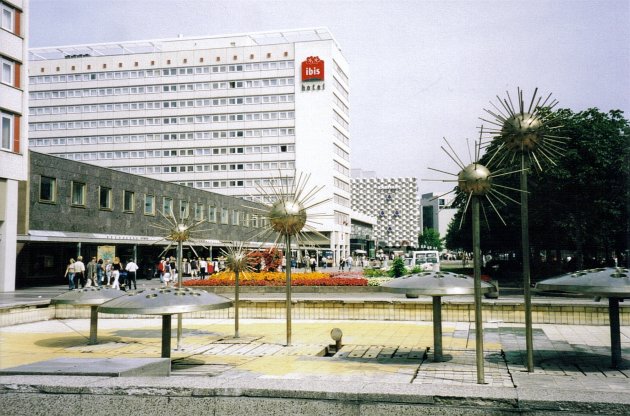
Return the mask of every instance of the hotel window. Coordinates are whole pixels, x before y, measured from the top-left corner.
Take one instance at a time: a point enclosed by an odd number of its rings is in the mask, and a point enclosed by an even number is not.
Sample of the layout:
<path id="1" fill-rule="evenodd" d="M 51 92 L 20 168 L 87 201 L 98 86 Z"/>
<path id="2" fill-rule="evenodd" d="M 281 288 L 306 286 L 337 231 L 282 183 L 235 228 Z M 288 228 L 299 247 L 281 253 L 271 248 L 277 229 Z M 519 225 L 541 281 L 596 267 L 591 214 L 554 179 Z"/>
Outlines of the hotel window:
<path id="1" fill-rule="evenodd" d="M 4 4 L 0 4 L 2 14 L 0 26 L 1 28 L 13 33 L 14 29 L 15 10 L 7 5 Z"/>
<path id="2" fill-rule="evenodd" d="M 172 198 L 164 197 L 163 200 L 163 207 L 162 211 L 163 215 L 168 216 L 174 216 L 173 207 L 173 202 Z"/>
<path id="3" fill-rule="evenodd" d="M 181 219 L 185 219 L 189 218 L 189 203 L 190 202 L 181 200 L 180 203 L 180 217 Z"/>
<path id="4" fill-rule="evenodd" d="M 56 179 L 51 177 L 41 176 L 40 179 L 39 200 L 40 202 L 55 203 L 56 201 Z"/>
<path id="5" fill-rule="evenodd" d="M 124 212 L 134 212 L 135 210 L 135 196 L 134 192 L 130 191 L 124 190 L 123 195 L 123 208 Z"/>
<path id="6" fill-rule="evenodd" d="M 7 85 L 14 86 L 14 82 L 15 64 L 14 62 L 0 57 L 0 61 L 2 68 L 0 82 Z"/>
<path id="7" fill-rule="evenodd" d="M 258 228 L 259 225 L 258 220 L 258 215 L 254 214 L 251 215 L 250 225 L 251 227 Z"/>
<path id="8" fill-rule="evenodd" d="M 76 182 L 73 181 L 71 184 L 71 205 L 76 206 L 80 206 L 84 207 L 86 198 L 86 183 Z"/>
<path id="9" fill-rule="evenodd" d="M 229 210 L 225 208 L 222 208 L 221 211 L 221 224 L 229 224 Z"/>
<path id="10" fill-rule="evenodd" d="M 203 204 L 196 203 L 194 204 L 195 220 L 197 221 L 201 221 L 205 218 L 203 218 L 204 214 L 204 208 Z"/>
<path id="11" fill-rule="evenodd" d="M 240 211 L 236 210 L 233 210 L 232 213 L 232 225 L 240 225 Z"/>
<path id="12" fill-rule="evenodd" d="M 99 187 L 99 208 L 102 209 L 107 210 L 111 210 L 112 208 L 112 189 L 108 187 L 104 187 L 103 186 Z"/>
<path id="13" fill-rule="evenodd" d="M 1 139 L 0 148 L 7 150 L 13 150 L 13 145 L 14 123 L 15 119 L 13 115 L 7 113 L 1 112 Z"/>
<path id="14" fill-rule="evenodd" d="M 208 213 L 208 222 L 211 222 L 216 223 L 217 221 L 217 212 L 216 207 L 212 206 L 209 206 Z"/>
<path id="15" fill-rule="evenodd" d="M 144 203 L 144 215 L 149 215 L 154 216 L 155 214 L 155 197 L 156 196 L 152 195 L 145 194 Z"/>

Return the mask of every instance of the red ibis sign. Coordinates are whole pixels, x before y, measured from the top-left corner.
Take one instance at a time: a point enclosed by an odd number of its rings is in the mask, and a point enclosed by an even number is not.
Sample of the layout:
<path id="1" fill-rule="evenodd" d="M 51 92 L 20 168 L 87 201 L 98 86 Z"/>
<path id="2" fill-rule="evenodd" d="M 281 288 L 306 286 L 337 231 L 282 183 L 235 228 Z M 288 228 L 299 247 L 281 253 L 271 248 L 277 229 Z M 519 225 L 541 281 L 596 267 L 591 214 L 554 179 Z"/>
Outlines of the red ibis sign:
<path id="1" fill-rule="evenodd" d="M 302 81 L 324 81 L 324 61 L 317 57 L 310 56 L 306 60 L 302 62 Z"/>

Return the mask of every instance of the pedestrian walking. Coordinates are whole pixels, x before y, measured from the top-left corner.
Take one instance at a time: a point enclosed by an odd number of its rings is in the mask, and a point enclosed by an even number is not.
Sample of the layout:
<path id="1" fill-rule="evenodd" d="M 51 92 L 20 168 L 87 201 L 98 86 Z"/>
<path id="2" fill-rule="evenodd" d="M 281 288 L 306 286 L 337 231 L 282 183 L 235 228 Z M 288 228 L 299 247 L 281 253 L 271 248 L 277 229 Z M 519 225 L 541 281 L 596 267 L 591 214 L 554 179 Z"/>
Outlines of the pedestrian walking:
<path id="1" fill-rule="evenodd" d="M 74 266 L 75 272 L 74 276 L 75 284 L 75 288 L 85 287 L 86 283 L 85 270 L 86 270 L 85 265 L 82 261 L 84 257 L 78 256 Z"/>
<path id="2" fill-rule="evenodd" d="M 64 275 L 64 278 L 68 278 L 69 289 L 72 290 L 75 288 L 74 280 L 75 270 L 75 260 L 72 258 L 70 258 Z"/>
<path id="3" fill-rule="evenodd" d="M 136 273 L 137 275 L 138 265 L 132 260 L 134 259 L 130 259 L 126 265 L 125 270 L 127 271 L 126 286 L 127 288 L 131 289 L 133 285 L 133 289 L 137 290 Z"/>
<path id="4" fill-rule="evenodd" d="M 90 261 L 86 266 L 86 287 L 94 286 L 98 285 L 96 283 L 97 268 L 96 257 L 92 257 Z"/>
<path id="5" fill-rule="evenodd" d="M 122 265 L 119 258 L 115 257 L 111 266 L 111 272 L 113 280 L 112 287 L 114 289 L 119 289 L 120 291 L 120 285 L 119 281 L 120 273 L 122 269 Z"/>

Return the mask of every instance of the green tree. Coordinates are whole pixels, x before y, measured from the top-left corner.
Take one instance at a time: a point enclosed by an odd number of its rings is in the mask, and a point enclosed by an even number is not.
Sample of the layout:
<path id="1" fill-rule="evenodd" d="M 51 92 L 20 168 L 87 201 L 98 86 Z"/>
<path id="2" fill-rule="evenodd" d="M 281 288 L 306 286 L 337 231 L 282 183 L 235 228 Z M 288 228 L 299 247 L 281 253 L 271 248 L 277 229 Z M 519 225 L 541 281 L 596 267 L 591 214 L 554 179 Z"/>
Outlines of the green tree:
<path id="1" fill-rule="evenodd" d="M 397 257 L 393 260 L 391 269 L 389 271 L 389 275 L 392 277 L 400 277 L 404 275 L 406 271 L 403 258 L 401 257 Z"/>
<path id="2" fill-rule="evenodd" d="M 575 252 L 577 257 L 576 268 L 595 266 L 594 258 L 612 255 L 613 251 L 619 254 L 628 249 L 630 230 L 628 220 L 630 216 L 630 129 L 628 120 L 624 118 L 622 111 L 614 110 L 604 113 L 594 108 L 576 113 L 568 109 L 542 112 L 545 118 L 555 118 L 559 127 L 553 135 L 569 138 L 562 148 L 564 154 L 556 159 L 556 165 L 547 167 L 540 173 L 530 172 L 528 185 L 529 197 L 530 245 L 533 253 L 543 250 L 570 250 Z M 517 204 L 510 203 L 497 207 L 508 225 L 504 227 L 492 212 L 487 212 L 488 227 L 482 227 L 482 249 L 520 252 L 520 214 Z M 470 212 L 467 212 L 461 230 L 459 226 L 466 195 L 458 195 L 454 203 L 461 208 L 449 228 L 446 238 L 446 247 L 471 249 Z M 519 188 L 518 174 L 500 177 L 500 183 L 515 188 Z M 479 163 L 486 164 L 495 146 L 493 142 Z M 519 194 L 515 192 L 511 196 L 518 200 Z"/>
<path id="3" fill-rule="evenodd" d="M 439 251 L 443 250 L 443 239 L 440 237 L 439 232 L 432 228 L 424 228 L 423 232 L 419 234 L 418 239 L 418 243 L 421 248 L 423 246 L 428 247 L 432 247 Z"/>

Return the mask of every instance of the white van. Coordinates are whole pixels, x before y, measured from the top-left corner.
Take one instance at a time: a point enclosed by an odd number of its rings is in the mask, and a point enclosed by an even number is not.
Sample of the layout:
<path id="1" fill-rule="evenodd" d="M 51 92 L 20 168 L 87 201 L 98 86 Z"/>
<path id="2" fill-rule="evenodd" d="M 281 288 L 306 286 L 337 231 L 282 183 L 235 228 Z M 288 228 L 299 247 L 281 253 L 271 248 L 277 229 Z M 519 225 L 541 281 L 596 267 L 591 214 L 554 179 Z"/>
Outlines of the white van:
<path id="1" fill-rule="evenodd" d="M 406 259 L 406 263 L 407 267 L 412 268 L 417 266 L 421 267 L 425 271 L 440 271 L 440 259 L 438 251 L 428 250 L 424 251 L 411 251 L 411 257 Z"/>

